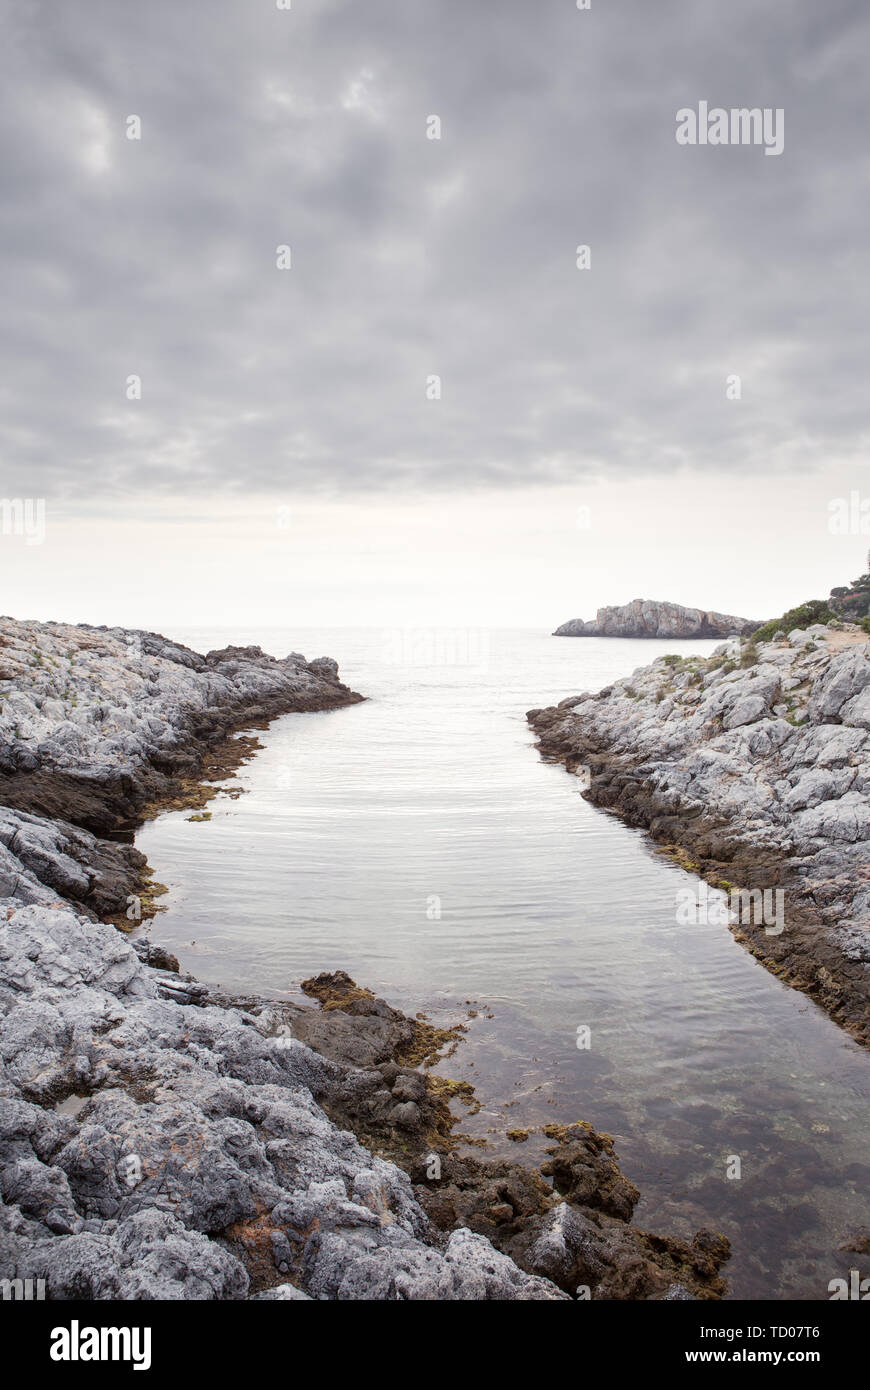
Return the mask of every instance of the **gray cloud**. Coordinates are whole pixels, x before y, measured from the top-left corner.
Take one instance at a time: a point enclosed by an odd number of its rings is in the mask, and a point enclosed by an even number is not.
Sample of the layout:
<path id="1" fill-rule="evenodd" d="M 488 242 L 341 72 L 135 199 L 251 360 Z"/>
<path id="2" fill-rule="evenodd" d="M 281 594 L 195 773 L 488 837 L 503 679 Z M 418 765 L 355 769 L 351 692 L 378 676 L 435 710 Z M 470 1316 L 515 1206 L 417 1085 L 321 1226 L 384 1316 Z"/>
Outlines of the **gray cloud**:
<path id="1" fill-rule="evenodd" d="M 583 13 L 568 0 L 436 0 L 295 0 L 287 13 L 268 0 L 80 0 L 7 7 L 2 110 L 4 328 L 0 361 L 0 440 L 4 494 L 108 498 L 167 491 L 408 489 L 695 471 L 806 470 L 838 453 L 858 457 L 868 434 L 864 409 L 868 352 L 868 174 L 866 70 L 870 53 L 870 15 L 860 0 L 789 0 L 758 7 L 757 0 L 597 0 Z M 757 148 L 679 148 L 674 139 L 676 110 L 705 99 L 717 105 L 785 108 L 785 153 L 772 159 Z M 725 401 L 725 375 L 742 375 L 744 400 Z M 575 269 L 574 247 L 592 245 L 592 271 Z M 292 245 L 293 270 L 275 269 L 275 246 Z M 425 400 L 427 374 L 443 377 L 443 400 Z M 142 376 L 143 401 L 125 400 L 125 379 Z M 142 118 L 142 142 L 125 139 L 127 115 Z M 424 138 L 430 113 L 444 122 L 441 142 Z"/>

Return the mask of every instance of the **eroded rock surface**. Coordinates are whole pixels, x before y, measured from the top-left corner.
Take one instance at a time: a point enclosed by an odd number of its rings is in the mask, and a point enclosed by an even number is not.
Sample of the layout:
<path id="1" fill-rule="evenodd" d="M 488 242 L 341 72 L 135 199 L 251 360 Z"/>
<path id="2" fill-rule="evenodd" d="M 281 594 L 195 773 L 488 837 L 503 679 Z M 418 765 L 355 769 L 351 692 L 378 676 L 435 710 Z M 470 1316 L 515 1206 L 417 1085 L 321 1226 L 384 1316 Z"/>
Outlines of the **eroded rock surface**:
<path id="1" fill-rule="evenodd" d="M 426 1237 L 429 1224 L 404 1171 L 365 1150 L 353 1135 L 330 1122 L 314 1095 L 327 1095 L 344 1070 L 285 1033 L 269 1034 L 251 1013 L 209 1005 L 194 1006 L 160 998 L 160 973 L 147 968 L 117 929 L 78 917 L 69 908 L 7 907 L 0 934 L 0 1260 L 10 1278 L 45 1278 L 49 1298 L 236 1298 L 290 1282 L 318 1298 L 559 1298 L 556 1286 L 523 1271 L 478 1234 L 458 1231 L 439 1249 Z"/>
<path id="2" fill-rule="evenodd" d="M 425 1093 L 425 1079 L 394 1062 L 360 1069 L 322 1056 L 292 1036 L 292 1020 L 305 1010 L 263 1004 L 257 1014 L 200 999 L 194 1004 L 163 995 L 166 972 L 146 967 L 133 945 L 114 928 L 76 915 L 69 907 L 7 906 L 0 926 L 0 1262 L 10 1278 L 45 1279 L 49 1299 L 235 1299 L 248 1298 L 559 1300 L 586 1282 L 602 1297 L 673 1297 L 677 1288 L 712 1297 L 723 1288 L 717 1275 L 727 1244 L 704 1272 L 689 1246 L 664 1242 L 657 1255 L 650 1238 L 609 1213 L 630 1213 L 637 1192 L 622 1179 L 602 1137 L 582 1126 L 555 1149 L 563 1176 L 578 1174 L 584 1205 L 562 1212 L 563 1200 L 541 1178 L 514 1165 L 476 1165 L 445 1172 L 435 1207 L 431 1181 L 413 1186 L 407 1171 L 365 1147 L 326 1113 L 354 1097 L 376 1099 L 367 1123 L 375 1139 L 392 1136 L 418 1157 L 432 1137 L 422 1120 L 407 1126 L 395 1112 L 411 1078 Z M 457 1220 L 456 1199 L 460 1180 L 466 1192 L 465 1220 Z M 491 1240 L 493 1194 L 501 1231 Z M 389 1098 L 379 1112 L 377 1092 Z"/>
<path id="3" fill-rule="evenodd" d="M 666 656 L 596 694 L 582 694 L 528 714 L 544 753 L 583 773 L 587 798 L 620 814 L 630 824 L 646 827 L 659 842 L 679 848 L 710 882 L 732 889 L 782 889 L 785 904 L 784 925 L 740 921 L 734 931 L 770 968 L 810 994 L 861 1041 L 870 1043 L 870 645 L 859 627 L 841 625 L 837 631 L 818 625 L 768 642 L 736 641 L 721 646 L 709 660 Z"/>
<path id="4" fill-rule="evenodd" d="M 22 622 L 0 617 L 0 803 L 34 814 L 64 820 L 101 835 L 135 824 L 137 813 L 149 803 L 172 796 L 183 780 L 198 775 L 208 751 L 236 729 L 262 724 L 279 714 L 346 705 L 362 698 L 340 683 L 336 663 L 327 657 L 308 662 L 296 652 L 279 661 L 255 647 L 230 647 L 202 656 L 155 633 L 55 623 Z"/>

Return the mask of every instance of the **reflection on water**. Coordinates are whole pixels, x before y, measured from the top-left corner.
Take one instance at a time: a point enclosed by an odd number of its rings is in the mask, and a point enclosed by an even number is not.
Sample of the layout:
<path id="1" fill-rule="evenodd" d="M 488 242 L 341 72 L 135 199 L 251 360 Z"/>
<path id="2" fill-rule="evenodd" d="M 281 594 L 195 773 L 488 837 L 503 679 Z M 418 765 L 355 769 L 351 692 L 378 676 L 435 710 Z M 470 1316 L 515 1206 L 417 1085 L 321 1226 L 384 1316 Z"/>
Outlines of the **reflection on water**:
<path id="1" fill-rule="evenodd" d="M 200 978 L 233 989 L 294 993 L 302 977 L 339 967 L 410 1012 L 469 1013 L 467 1041 L 441 1070 L 475 1083 L 484 1108 L 461 1127 L 489 1139 L 492 1152 L 537 1161 L 546 1143 L 537 1135 L 519 1147 L 503 1138 L 507 1129 L 583 1119 L 615 1135 L 623 1170 L 643 1190 L 635 1221 L 650 1229 L 686 1236 L 705 1223 L 726 1231 L 736 1252 L 726 1271 L 735 1297 L 827 1298 L 829 1281 L 869 1259 L 840 1249 L 851 1227 L 870 1224 L 870 1058 L 810 1002 L 772 977 L 719 926 L 676 926 L 675 894 L 694 880 L 652 850 L 642 835 L 583 802 L 578 780 L 539 759 L 524 717 L 526 709 L 606 684 L 669 649 L 664 642 L 555 638 L 528 632 L 492 632 L 485 643 L 412 643 L 378 631 L 296 631 L 172 633 L 202 651 L 229 641 L 337 657 L 345 680 L 371 698 L 359 707 L 280 719 L 261 738 L 266 747 L 239 775 L 249 795 L 214 800 L 211 822 L 192 823 L 172 812 L 144 829 L 136 841 L 171 894 L 151 933 Z M 577 1028 L 591 1028 L 590 1050 L 577 1049 Z M 725 1176 L 734 1155 L 742 1160 L 739 1180 Z M 680 652 L 712 650 L 707 642 L 679 644 Z"/>

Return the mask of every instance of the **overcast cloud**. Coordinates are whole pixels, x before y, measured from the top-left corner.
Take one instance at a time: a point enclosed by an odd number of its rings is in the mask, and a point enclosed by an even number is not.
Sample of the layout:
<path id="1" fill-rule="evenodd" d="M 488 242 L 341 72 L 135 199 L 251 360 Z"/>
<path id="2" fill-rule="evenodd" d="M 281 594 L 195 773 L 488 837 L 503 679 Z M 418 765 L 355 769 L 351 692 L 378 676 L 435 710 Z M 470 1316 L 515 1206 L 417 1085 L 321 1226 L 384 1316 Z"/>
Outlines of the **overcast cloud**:
<path id="1" fill-rule="evenodd" d="M 587 13 L 568 0 L 298 0 L 288 13 L 269 0 L 21 0 L 3 6 L 2 159 L 3 317 L 0 418 L 4 495 L 108 499 L 133 492 L 341 491 L 570 483 L 583 477 L 811 470 L 831 456 L 859 458 L 865 445 L 870 273 L 870 133 L 867 119 L 870 13 L 865 0 L 595 0 Z M 675 140 L 676 111 L 699 102 L 785 109 L 785 149 L 680 147 Z M 743 401 L 725 400 L 727 374 L 742 375 Z M 592 246 L 592 270 L 575 269 L 577 243 Z M 426 401 L 426 377 L 440 374 L 444 399 Z M 124 398 L 129 375 L 142 376 L 142 401 Z M 292 270 L 276 269 L 277 245 L 292 246 Z M 426 118 L 441 117 L 442 140 L 426 140 Z M 126 139 L 128 115 L 141 117 L 142 140 Z"/>

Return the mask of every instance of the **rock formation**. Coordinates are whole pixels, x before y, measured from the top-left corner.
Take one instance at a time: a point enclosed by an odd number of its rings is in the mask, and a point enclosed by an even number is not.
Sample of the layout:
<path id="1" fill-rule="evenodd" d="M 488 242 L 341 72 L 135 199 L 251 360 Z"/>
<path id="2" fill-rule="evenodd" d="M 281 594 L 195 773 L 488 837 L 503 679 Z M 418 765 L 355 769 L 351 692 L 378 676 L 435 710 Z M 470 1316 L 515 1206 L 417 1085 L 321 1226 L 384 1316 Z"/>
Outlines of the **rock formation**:
<path id="1" fill-rule="evenodd" d="M 553 635 L 574 637 L 589 636 L 683 639 L 720 638 L 749 633 L 759 625 L 747 619 L 685 607 L 674 603 L 636 599 L 625 605 L 599 608 L 595 620 L 573 619 L 557 628 Z"/>
<path id="2" fill-rule="evenodd" d="M 814 998 L 857 1038 L 870 1045 L 870 647 L 866 633 L 853 624 L 797 629 L 768 641 L 739 640 L 720 646 L 709 660 L 667 655 L 596 694 L 584 694 L 528 714 L 545 753 L 583 771 L 587 798 L 622 815 L 629 824 L 648 828 L 656 840 L 680 851 L 684 862 L 712 883 L 748 890 L 781 889 L 785 897 L 785 930 L 772 934 L 763 923 L 740 923 L 734 932 L 768 967 Z"/>
<path id="3" fill-rule="evenodd" d="M 296 652 L 279 661 L 255 647 L 229 647 L 203 656 L 154 633 L 0 619 L 0 803 L 45 816 L 63 818 L 98 835 L 117 831 L 120 823 L 135 824 L 137 812 L 148 803 L 168 797 L 186 779 L 197 775 L 210 749 L 238 728 L 262 725 L 278 714 L 346 705 L 362 698 L 340 683 L 335 663 L 326 658 L 309 663 Z"/>

